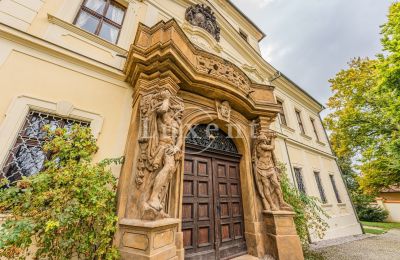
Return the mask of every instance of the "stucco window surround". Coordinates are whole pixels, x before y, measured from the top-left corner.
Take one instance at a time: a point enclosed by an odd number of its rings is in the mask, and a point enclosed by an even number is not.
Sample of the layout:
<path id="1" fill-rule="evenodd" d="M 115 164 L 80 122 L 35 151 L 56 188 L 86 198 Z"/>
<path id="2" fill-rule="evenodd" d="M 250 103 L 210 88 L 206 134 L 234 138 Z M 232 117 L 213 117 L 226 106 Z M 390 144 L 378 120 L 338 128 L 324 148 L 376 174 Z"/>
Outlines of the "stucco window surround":
<path id="1" fill-rule="evenodd" d="M 126 55 L 134 36 L 131 32 L 134 31 L 137 26 L 138 22 L 137 12 L 135 10 L 137 3 L 133 1 L 126 0 L 114 0 L 119 4 L 125 7 L 125 14 L 118 40 L 115 44 L 108 41 L 96 35 L 86 31 L 80 28 L 74 24 L 74 21 L 80 11 L 83 1 L 83 0 L 75 4 L 71 4 L 71 1 L 66 0 L 57 13 L 49 13 L 47 14 L 49 22 L 75 34 L 85 39 L 112 50 L 117 53 L 122 55 Z"/>
<path id="2" fill-rule="evenodd" d="M 93 136 L 97 139 L 101 131 L 103 123 L 103 119 L 101 115 L 74 107 L 71 103 L 64 101 L 54 102 L 27 96 L 18 96 L 13 101 L 8 109 L 4 120 L 0 126 L 0 167 L 2 167 L 8 155 L 9 150 L 12 148 L 16 140 L 17 136 L 25 121 L 27 115 L 30 110 L 52 114 L 65 118 L 75 119 L 77 120 L 89 122 Z"/>

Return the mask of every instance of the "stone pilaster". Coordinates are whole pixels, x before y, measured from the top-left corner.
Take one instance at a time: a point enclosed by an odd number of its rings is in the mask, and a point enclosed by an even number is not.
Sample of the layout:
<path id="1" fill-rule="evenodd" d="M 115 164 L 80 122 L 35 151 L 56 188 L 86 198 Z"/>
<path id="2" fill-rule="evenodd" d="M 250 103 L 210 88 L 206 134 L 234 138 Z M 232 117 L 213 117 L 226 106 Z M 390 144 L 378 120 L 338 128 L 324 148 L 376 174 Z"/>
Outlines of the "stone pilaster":
<path id="1" fill-rule="evenodd" d="M 171 179 L 177 174 L 182 156 L 182 145 L 183 139 L 181 125 L 181 116 L 183 109 L 182 99 L 176 94 L 179 90 L 179 80 L 169 71 L 162 73 L 157 72 L 151 75 L 142 74 L 136 82 L 133 98 L 137 116 L 131 124 L 136 128 L 131 130 L 137 132 L 130 141 L 127 149 L 136 151 L 128 158 L 127 162 L 131 165 L 125 179 L 129 184 L 124 186 L 120 193 L 119 226 L 115 241 L 118 246 L 123 260 L 179 260 L 177 249 L 181 243 L 182 239 L 178 230 L 181 220 L 170 212 L 168 197 L 170 186 Z M 124 204 L 123 198 L 127 198 Z"/>

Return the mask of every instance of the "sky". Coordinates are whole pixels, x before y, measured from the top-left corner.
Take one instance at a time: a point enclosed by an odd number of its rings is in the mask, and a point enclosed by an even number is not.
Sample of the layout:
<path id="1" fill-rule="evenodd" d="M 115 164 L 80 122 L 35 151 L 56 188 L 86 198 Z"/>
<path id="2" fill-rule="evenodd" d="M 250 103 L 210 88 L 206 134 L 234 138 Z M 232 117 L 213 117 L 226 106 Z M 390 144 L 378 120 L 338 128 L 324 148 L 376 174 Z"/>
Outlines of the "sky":
<path id="1" fill-rule="evenodd" d="M 263 57 L 271 64 L 300 86 L 320 102 L 325 105 L 328 99 L 332 94 L 328 80 L 336 75 L 341 69 L 345 69 L 349 61 L 354 57 L 369 57 L 374 58 L 377 53 L 381 52 L 380 37 L 380 25 L 386 22 L 386 17 L 391 1 L 387 0 L 230 0 L 244 13 L 267 35 L 261 42 L 260 46 Z M 325 115 L 327 111 L 321 114 Z"/>

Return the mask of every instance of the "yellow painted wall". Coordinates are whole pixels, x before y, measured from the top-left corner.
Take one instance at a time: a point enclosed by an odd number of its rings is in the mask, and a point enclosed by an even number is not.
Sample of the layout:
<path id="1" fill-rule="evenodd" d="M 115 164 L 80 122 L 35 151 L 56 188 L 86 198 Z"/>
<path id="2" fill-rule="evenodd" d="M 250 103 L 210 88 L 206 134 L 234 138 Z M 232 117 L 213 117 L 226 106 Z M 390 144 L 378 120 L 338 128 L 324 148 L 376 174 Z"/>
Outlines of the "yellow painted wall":
<path id="1" fill-rule="evenodd" d="M 70 68 L 71 64 L 58 60 L 59 64 L 53 63 L 55 61 L 45 60 L 46 56 L 40 57 L 35 57 L 16 49 L 11 52 L 0 67 L 0 86 L 1 90 L 0 101 L 0 125 L 6 116 L 14 117 L 5 113 L 15 97 L 24 95 L 54 102 L 65 101 L 70 102 L 74 107 L 95 113 L 103 117 L 104 121 L 98 140 L 98 144 L 100 149 L 96 156 L 96 159 L 102 159 L 108 157 L 115 157 L 123 155 L 131 110 L 132 96 L 131 88 L 124 82 L 114 83 L 106 80 L 107 78 L 102 78 L 96 77 L 94 73 L 88 74 Z"/>

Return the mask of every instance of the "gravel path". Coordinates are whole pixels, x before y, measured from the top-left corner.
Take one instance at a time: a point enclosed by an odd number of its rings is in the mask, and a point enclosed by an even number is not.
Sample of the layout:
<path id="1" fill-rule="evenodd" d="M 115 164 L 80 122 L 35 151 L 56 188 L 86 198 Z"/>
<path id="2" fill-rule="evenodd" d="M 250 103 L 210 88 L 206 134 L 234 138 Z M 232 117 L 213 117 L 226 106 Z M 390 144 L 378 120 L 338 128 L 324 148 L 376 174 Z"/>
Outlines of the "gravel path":
<path id="1" fill-rule="evenodd" d="M 373 235 L 367 235 L 345 238 L 336 242 L 332 241 L 325 242 L 325 244 L 312 245 L 313 250 L 322 254 L 326 260 L 400 260 L 400 229 L 393 229 L 382 235 L 375 236 Z"/>

